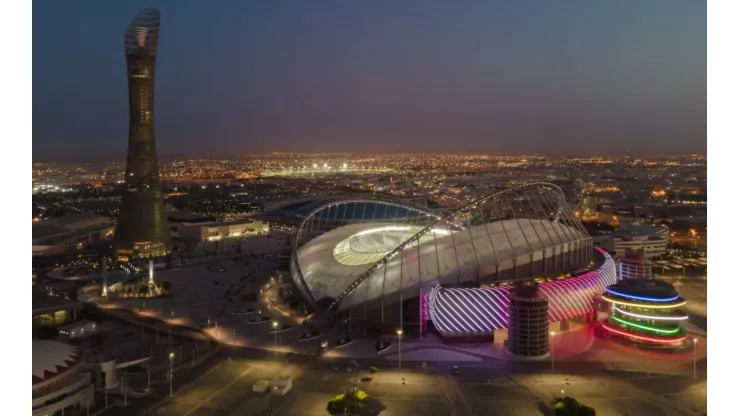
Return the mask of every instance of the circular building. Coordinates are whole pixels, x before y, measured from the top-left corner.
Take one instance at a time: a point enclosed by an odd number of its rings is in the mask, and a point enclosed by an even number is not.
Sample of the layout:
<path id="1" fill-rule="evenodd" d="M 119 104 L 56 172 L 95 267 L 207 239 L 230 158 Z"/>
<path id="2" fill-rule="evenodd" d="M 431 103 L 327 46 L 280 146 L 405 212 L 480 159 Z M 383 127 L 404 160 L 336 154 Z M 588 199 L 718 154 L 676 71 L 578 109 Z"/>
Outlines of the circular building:
<path id="1" fill-rule="evenodd" d="M 652 263 L 646 261 L 643 252 L 638 251 L 627 250 L 623 258 L 620 259 L 618 263 L 618 279 L 651 279 L 653 275 L 652 270 Z"/>
<path id="2" fill-rule="evenodd" d="M 508 350 L 513 354 L 525 357 L 541 357 L 547 355 L 549 350 L 548 300 L 539 295 L 537 284 L 531 286 L 520 286 L 510 292 L 509 319 L 507 346 Z"/>
<path id="3" fill-rule="evenodd" d="M 673 286 L 665 282 L 648 279 L 624 279 L 615 284 L 608 287 L 602 298 L 609 303 L 609 317 L 603 324 L 604 329 L 610 334 L 619 337 L 628 339 L 636 343 L 652 346 L 680 347 L 686 338 L 686 334 L 680 323 L 689 317 L 677 309 L 687 302 L 679 295 Z"/>
<path id="4" fill-rule="evenodd" d="M 617 257 L 623 257 L 627 251 L 642 251 L 646 259 L 657 257 L 665 253 L 670 241 L 669 230 L 666 226 L 638 225 L 633 224 L 623 224 L 620 229 L 611 235 L 601 236 L 595 238 L 595 244 L 614 254 Z"/>
<path id="5" fill-rule="evenodd" d="M 533 183 L 491 193 L 450 214 L 444 215 L 397 198 L 357 197 L 330 201 L 314 209 L 303 218 L 293 241 L 291 273 L 298 290 L 316 310 L 346 315 L 342 321 L 355 321 L 354 326 L 391 333 L 403 326 L 405 333 L 417 333 L 425 325 L 421 320 L 427 315 L 425 297 L 436 286 L 473 288 L 541 277 L 552 277 L 586 268 L 592 263 L 594 250 L 590 236 L 566 203 L 561 190 L 549 183 Z"/>
<path id="6" fill-rule="evenodd" d="M 54 414 L 70 407 L 83 408 L 94 405 L 94 386 L 91 374 L 82 371 L 85 364 L 82 353 L 78 348 L 61 342 L 52 341 L 32 340 L 32 374 L 33 378 L 32 393 L 32 415 L 43 415 Z"/>

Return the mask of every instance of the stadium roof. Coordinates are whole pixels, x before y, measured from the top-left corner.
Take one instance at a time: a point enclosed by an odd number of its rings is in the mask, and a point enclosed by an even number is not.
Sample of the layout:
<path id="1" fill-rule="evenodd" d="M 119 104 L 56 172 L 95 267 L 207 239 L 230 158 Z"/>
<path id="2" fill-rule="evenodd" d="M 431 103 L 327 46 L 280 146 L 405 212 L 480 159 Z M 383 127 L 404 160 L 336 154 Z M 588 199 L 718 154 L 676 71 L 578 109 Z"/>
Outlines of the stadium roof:
<path id="1" fill-rule="evenodd" d="M 78 364 L 82 359 L 82 354 L 79 349 L 71 345 L 60 342 L 40 340 L 33 340 L 32 345 L 32 373 L 34 385 L 50 379 L 62 374 Z"/>
<path id="2" fill-rule="evenodd" d="M 476 269 L 476 263 L 489 264 L 504 263 L 518 256 L 549 249 L 559 243 L 575 241 L 574 235 L 581 236 L 576 229 L 555 226 L 550 222 L 539 220 L 517 220 L 511 219 L 452 233 L 444 229 L 437 229 L 435 233 L 424 237 L 419 245 L 408 246 L 402 253 L 389 261 L 386 267 L 377 268 L 347 298 L 345 304 L 358 304 L 409 288 L 432 282 L 451 283 L 458 280 L 458 270 Z M 393 223 L 363 223 L 344 226 L 321 235 L 299 250 L 298 261 L 302 266 L 303 276 L 315 299 L 327 297 L 335 299 L 360 275 L 372 267 L 385 256 L 421 230 L 421 226 L 400 227 Z M 552 236 L 552 241 L 540 241 L 537 234 Z M 417 267 L 407 266 L 418 263 Z"/>
<path id="3" fill-rule="evenodd" d="M 333 300 L 331 308 L 338 307 L 343 309 L 404 290 L 428 284 L 461 282 L 510 270 L 515 277 L 522 265 L 533 264 L 529 269 L 534 273 L 534 263 L 549 257 L 554 262 L 555 253 L 590 252 L 591 241 L 586 231 L 567 205 L 561 190 L 552 184 L 534 183 L 488 195 L 443 218 L 420 207 L 405 206 L 396 202 L 352 199 L 330 202 L 307 215 L 296 232 L 291 270 L 302 292 L 313 302 L 327 298 Z M 586 257 L 577 253 L 577 262 L 587 262 Z M 588 244 L 589 250 L 582 250 Z"/>

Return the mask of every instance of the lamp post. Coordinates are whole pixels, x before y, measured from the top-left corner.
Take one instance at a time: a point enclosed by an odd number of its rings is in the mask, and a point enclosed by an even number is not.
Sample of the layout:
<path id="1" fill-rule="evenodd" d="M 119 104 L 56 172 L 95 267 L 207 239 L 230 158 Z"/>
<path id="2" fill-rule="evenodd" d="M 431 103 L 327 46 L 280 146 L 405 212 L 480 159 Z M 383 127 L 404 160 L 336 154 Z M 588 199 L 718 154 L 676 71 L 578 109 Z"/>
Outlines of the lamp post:
<path id="1" fill-rule="evenodd" d="M 551 371 L 555 372 L 554 371 L 555 369 L 554 348 L 554 341 L 556 333 L 552 330 L 550 333 L 550 347 L 551 367 Z"/>
<path id="2" fill-rule="evenodd" d="M 274 320 L 272 324 L 274 336 L 274 341 L 275 357 L 277 357 L 277 334 L 278 322 Z"/>
<path id="3" fill-rule="evenodd" d="M 398 336 L 398 340 L 399 348 L 398 346 L 399 352 L 398 351 L 399 358 L 399 370 L 401 370 L 402 366 L 402 360 L 401 341 L 403 332 L 402 329 L 398 329 L 396 332 Z"/>
<path id="4" fill-rule="evenodd" d="M 693 338 L 693 350 L 692 348 L 693 356 L 693 378 L 695 381 L 697 377 L 696 360 L 696 347 L 698 340 L 697 338 Z"/>
<path id="5" fill-rule="evenodd" d="M 170 399 L 173 395 L 173 386 L 172 382 L 173 376 L 173 364 L 174 352 L 170 352 L 169 357 L 169 391 Z"/>

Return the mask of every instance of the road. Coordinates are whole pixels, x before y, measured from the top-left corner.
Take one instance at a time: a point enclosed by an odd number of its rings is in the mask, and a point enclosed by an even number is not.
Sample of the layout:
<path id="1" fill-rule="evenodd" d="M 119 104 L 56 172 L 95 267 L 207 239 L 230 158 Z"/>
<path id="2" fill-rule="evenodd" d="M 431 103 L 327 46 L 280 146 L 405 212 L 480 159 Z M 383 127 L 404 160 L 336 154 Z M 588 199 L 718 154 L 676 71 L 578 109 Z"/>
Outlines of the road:
<path id="1" fill-rule="evenodd" d="M 707 239 L 698 239 L 693 237 L 683 236 L 671 236 L 669 240 L 673 243 L 687 245 L 694 245 L 698 248 L 705 251 L 707 247 Z"/>
<path id="2" fill-rule="evenodd" d="M 694 382 L 686 377 L 670 376 L 646 376 L 644 372 L 594 371 L 588 365 L 563 372 L 527 371 L 525 366 L 514 370 L 499 366 L 461 366 L 461 375 L 451 375 L 448 365 L 422 367 L 417 364 L 400 372 L 392 362 L 378 362 L 380 370 L 372 380 L 366 370 L 372 361 L 360 360 L 359 384 L 371 397 L 370 406 L 386 416 L 419 414 L 427 416 L 472 415 L 540 415 L 552 397 L 561 394 L 571 395 L 596 408 L 599 414 L 629 414 L 633 416 L 689 415 L 706 410 L 706 381 Z M 323 362 L 315 359 L 299 358 L 290 362 L 239 356 L 229 360 L 225 358 L 195 383 L 177 392 L 175 399 L 154 408 L 150 415 L 173 416 L 326 415 L 326 404 L 335 395 L 351 389 L 355 381 L 355 373 L 347 360 Z M 252 385 L 260 379 L 271 380 L 279 375 L 287 375 L 293 378 L 293 388 L 286 396 L 252 393 Z M 338 372 L 332 369 L 337 364 Z"/>

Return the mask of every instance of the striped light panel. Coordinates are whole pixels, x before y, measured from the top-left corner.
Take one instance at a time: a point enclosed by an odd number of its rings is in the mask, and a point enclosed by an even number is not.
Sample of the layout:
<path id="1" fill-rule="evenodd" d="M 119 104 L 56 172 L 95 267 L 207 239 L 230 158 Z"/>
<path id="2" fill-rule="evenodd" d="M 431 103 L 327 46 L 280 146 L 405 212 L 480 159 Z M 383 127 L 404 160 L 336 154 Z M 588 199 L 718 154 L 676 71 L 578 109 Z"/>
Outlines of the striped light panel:
<path id="1" fill-rule="evenodd" d="M 446 288 L 436 285 L 429 294 L 429 315 L 438 331 L 444 336 L 463 336 L 488 334 L 497 329 L 508 328 L 509 288 Z M 617 280 L 615 263 L 610 255 L 599 248 L 595 248 L 604 259 L 600 267 L 579 276 L 565 280 L 542 283 L 539 287 L 541 295 L 549 301 L 548 313 L 550 323 L 576 318 L 592 311 L 595 297 L 601 295 L 609 285 L 615 284 Z"/>

